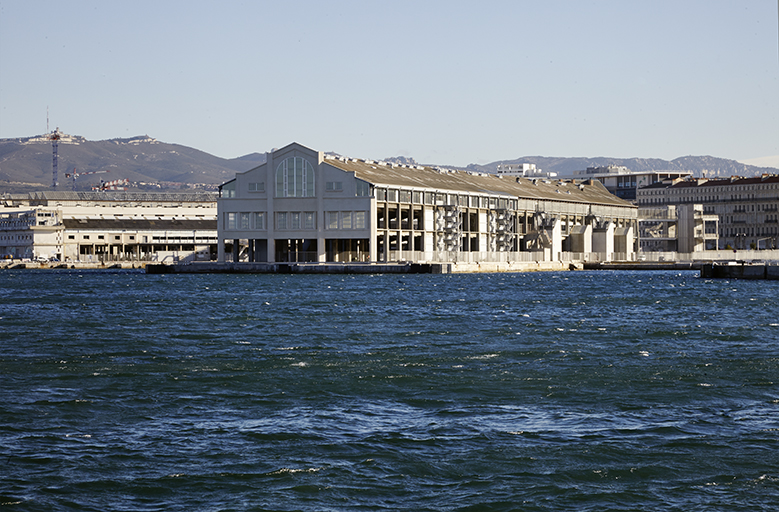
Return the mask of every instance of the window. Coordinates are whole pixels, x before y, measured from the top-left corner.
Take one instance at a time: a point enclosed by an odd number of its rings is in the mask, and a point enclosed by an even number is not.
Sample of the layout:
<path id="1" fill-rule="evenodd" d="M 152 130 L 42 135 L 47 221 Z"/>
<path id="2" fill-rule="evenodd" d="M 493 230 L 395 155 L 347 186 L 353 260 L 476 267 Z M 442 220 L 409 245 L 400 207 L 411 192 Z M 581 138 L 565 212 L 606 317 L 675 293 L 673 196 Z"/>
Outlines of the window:
<path id="1" fill-rule="evenodd" d="M 338 211 L 330 211 L 326 213 L 327 229 L 332 230 L 338 230 Z"/>
<path id="2" fill-rule="evenodd" d="M 235 180 L 233 180 L 225 184 L 220 187 L 220 197 L 225 198 L 234 198 L 235 196 L 236 185 Z"/>
<path id="3" fill-rule="evenodd" d="M 225 224 L 225 229 L 229 230 L 233 230 L 237 229 L 237 224 L 238 214 L 235 212 L 226 212 L 224 220 Z"/>
<path id="4" fill-rule="evenodd" d="M 98 239 L 100 240 L 104 240 L 105 236 L 104 238 L 104 235 L 98 235 Z"/>
<path id="5" fill-rule="evenodd" d="M 341 212 L 341 217 L 342 229 L 352 229 L 352 212 L 348 211 L 349 212 Z"/>
<path id="6" fill-rule="evenodd" d="M 326 191 L 337 191 L 339 192 L 343 190 L 343 182 L 337 181 L 339 182 L 327 182 L 326 185 Z"/>
<path id="7" fill-rule="evenodd" d="M 361 197 L 370 197 L 370 184 L 366 182 L 360 180 L 356 180 L 356 196 Z"/>
<path id="8" fill-rule="evenodd" d="M 289 228 L 292 229 L 296 229 L 296 230 L 301 228 L 301 216 L 300 212 L 291 212 L 288 217 L 289 223 Z"/>
<path id="9" fill-rule="evenodd" d="M 301 157 L 289 157 L 281 162 L 276 169 L 276 197 L 312 197 L 315 195 L 314 190 L 314 170 L 312 165 L 306 160 Z"/>
<path id="10" fill-rule="evenodd" d="M 120 236 L 119 235 L 115 235 L 114 238 L 114 240 L 120 240 Z"/>
<path id="11" fill-rule="evenodd" d="M 354 229 L 366 229 L 366 211 L 358 211 L 354 213 Z"/>
<path id="12" fill-rule="evenodd" d="M 387 191 L 387 201 L 392 202 L 397 202 L 397 190 L 395 190 L 391 189 Z"/>
<path id="13" fill-rule="evenodd" d="M 254 215 L 254 229 L 257 230 L 262 230 L 266 229 L 265 226 L 265 213 L 263 212 L 255 212 Z"/>
<path id="14" fill-rule="evenodd" d="M 249 192 L 260 192 L 264 193 L 265 191 L 265 183 L 263 182 L 251 182 L 248 184 L 248 188 Z"/>
<path id="15" fill-rule="evenodd" d="M 399 191 L 399 200 L 400 202 L 409 203 L 411 202 L 411 192 L 407 190 L 403 190 Z"/>
<path id="16" fill-rule="evenodd" d="M 304 212 L 304 228 L 309 230 L 316 229 L 316 219 L 315 212 Z"/>
<path id="17" fill-rule="evenodd" d="M 68 239 L 70 240 L 74 240 L 75 239 L 75 235 L 68 235 Z"/>
<path id="18" fill-rule="evenodd" d="M 83 238 L 84 240 L 88 240 L 90 239 L 90 235 L 84 235 Z"/>
<path id="19" fill-rule="evenodd" d="M 250 213 L 248 212 L 242 212 L 240 215 L 240 229 L 245 230 L 251 229 L 250 228 Z"/>
<path id="20" fill-rule="evenodd" d="M 386 189 L 381 188 L 376 190 L 376 196 L 378 201 L 386 201 Z"/>
<path id="21" fill-rule="evenodd" d="M 276 228 L 280 230 L 284 230 L 287 229 L 287 213 L 285 212 L 277 212 L 276 215 Z"/>

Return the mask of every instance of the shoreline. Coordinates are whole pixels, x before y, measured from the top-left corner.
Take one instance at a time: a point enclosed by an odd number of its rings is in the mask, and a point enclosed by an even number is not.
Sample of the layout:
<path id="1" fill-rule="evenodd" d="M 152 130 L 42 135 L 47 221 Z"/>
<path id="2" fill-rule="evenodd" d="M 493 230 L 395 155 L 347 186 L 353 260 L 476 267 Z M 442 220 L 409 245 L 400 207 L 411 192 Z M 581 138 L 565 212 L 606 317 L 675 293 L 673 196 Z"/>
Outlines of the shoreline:
<path id="1" fill-rule="evenodd" d="M 151 274 L 448 274 L 575 271 L 587 270 L 610 271 L 699 271 L 702 278 L 726 279 L 779 280 L 779 264 L 775 262 L 724 261 L 720 262 L 703 261 L 693 262 L 512 262 L 486 263 L 252 263 L 245 262 L 235 263 L 197 262 L 178 264 L 169 264 L 150 262 L 45 262 L 0 262 L 0 270 L 85 270 L 102 271 L 135 270 Z"/>

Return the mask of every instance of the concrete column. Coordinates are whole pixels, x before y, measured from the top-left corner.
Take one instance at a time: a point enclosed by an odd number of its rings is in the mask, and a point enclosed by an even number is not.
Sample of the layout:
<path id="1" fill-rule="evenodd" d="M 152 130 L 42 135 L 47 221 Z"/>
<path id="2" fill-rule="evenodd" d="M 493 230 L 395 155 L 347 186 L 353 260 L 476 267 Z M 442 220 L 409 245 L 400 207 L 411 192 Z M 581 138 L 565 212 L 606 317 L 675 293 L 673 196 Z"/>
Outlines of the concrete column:
<path id="1" fill-rule="evenodd" d="M 326 258 L 327 254 L 326 255 L 325 239 L 320 233 L 317 239 L 317 260 L 320 264 L 326 262 Z"/>

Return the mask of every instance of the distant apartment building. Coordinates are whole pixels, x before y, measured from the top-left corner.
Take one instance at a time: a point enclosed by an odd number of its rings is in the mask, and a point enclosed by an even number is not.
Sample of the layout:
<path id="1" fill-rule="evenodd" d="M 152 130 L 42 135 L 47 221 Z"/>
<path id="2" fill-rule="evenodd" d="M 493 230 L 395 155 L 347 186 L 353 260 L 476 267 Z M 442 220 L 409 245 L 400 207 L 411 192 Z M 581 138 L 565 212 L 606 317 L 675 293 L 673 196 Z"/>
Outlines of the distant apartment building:
<path id="1" fill-rule="evenodd" d="M 536 164 L 528 163 L 521 163 L 519 164 L 499 164 L 497 167 L 497 175 L 504 177 L 515 177 L 538 178 L 552 178 L 557 177 L 557 172 L 545 171 L 537 168 Z"/>
<path id="2" fill-rule="evenodd" d="M 639 246 L 641 252 L 668 252 L 689 253 L 718 250 L 718 216 L 704 213 L 703 205 L 697 204 L 680 204 L 639 208 Z"/>
<path id="3" fill-rule="evenodd" d="M 117 261 L 138 261 L 177 262 L 193 260 L 209 260 L 216 256 L 216 195 L 212 193 L 168 194 L 162 193 L 98 192 L 37 192 L 25 194 L 10 194 L 0 198 L 0 258 L 31 259 L 54 259 L 62 261 L 104 262 Z"/>
<path id="4" fill-rule="evenodd" d="M 585 179 L 595 179 L 604 184 L 608 191 L 620 198 L 630 201 L 635 201 L 637 197 L 636 191 L 640 188 L 665 181 L 693 176 L 691 171 L 632 171 L 624 166 L 609 165 L 597 167 L 589 167 L 585 170 L 574 172 L 570 174 L 561 174 L 562 178 Z"/>
<path id="5" fill-rule="evenodd" d="M 637 202 L 641 213 L 650 210 L 671 207 L 677 211 L 695 205 L 694 211 L 700 211 L 703 220 L 717 218 L 717 249 L 770 249 L 779 247 L 779 175 L 766 175 L 759 177 L 745 178 L 736 176 L 729 179 L 679 179 L 655 184 L 639 189 L 637 195 Z M 704 224 L 704 234 L 713 228 Z M 711 237 L 704 242 L 710 245 Z"/>

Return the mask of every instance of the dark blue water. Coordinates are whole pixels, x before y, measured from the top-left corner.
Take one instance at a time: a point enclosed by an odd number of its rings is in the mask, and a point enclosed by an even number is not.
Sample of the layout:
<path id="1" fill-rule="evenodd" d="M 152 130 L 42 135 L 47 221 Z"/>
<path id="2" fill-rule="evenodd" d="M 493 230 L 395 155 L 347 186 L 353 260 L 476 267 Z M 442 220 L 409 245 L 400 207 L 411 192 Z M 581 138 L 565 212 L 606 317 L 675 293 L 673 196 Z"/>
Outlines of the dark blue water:
<path id="1" fill-rule="evenodd" d="M 702 280 L 693 272 L 589 272 L 416 276 L 147 275 L 139 273 L 0 271 L 0 504 L 11 510 L 428 510 L 776 510 L 779 506 L 779 282 Z"/>

